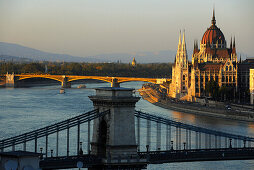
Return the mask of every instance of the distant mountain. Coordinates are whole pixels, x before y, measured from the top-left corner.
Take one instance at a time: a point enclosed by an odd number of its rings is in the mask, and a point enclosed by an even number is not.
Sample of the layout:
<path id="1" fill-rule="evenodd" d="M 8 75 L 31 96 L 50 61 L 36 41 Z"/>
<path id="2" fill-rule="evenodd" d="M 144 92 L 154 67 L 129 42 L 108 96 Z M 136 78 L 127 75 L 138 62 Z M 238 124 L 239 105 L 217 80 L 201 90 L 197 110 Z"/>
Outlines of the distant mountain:
<path id="1" fill-rule="evenodd" d="M 65 54 L 58 54 L 45 52 L 31 48 L 23 46 L 16 44 L 7 43 L 3 42 L 0 42 L 0 55 L 10 56 L 14 56 L 19 57 L 26 58 L 30 59 L 34 61 L 57 61 L 76 62 L 103 62 L 98 59 L 73 56 Z"/>
<path id="2" fill-rule="evenodd" d="M 172 50 L 163 50 L 155 52 L 146 52 L 124 53 L 119 53 L 103 54 L 92 56 L 82 57 L 65 54 L 60 54 L 45 52 L 31 48 L 15 44 L 0 42 L 0 56 L 0 60 L 9 61 L 29 61 L 27 62 L 36 61 L 54 61 L 77 62 L 114 62 L 131 63 L 134 56 L 138 64 L 139 63 L 163 63 L 174 62 L 175 54 L 176 56 L 176 51 Z M 189 61 L 191 61 L 192 50 L 187 50 Z M 242 54 L 242 60 L 246 59 L 246 58 L 247 54 Z M 247 57 L 248 59 L 253 57 Z M 239 54 L 238 57 L 239 59 Z"/>
<path id="3" fill-rule="evenodd" d="M 28 59 L 32 61 L 54 61 L 77 62 L 115 62 L 130 63 L 134 56 L 138 63 L 163 63 L 174 62 L 174 57 L 176 53 L 175 51 L 166 50 L 162 51 L 154 52 L 147 52 L 125 53 L 121 53 L 103 54 L 92 56 L 85 57 L 73 56 L 66 54 L 59 54 L 46 52 L 31 48 L 23 46 L 16 44 L 1 42 L 0 43 L 0 56 L 6 56 L 5 61 L 12 60 L 10 59 L 12 58 L 8 59 L 8 56 L 14 56 Z"/>

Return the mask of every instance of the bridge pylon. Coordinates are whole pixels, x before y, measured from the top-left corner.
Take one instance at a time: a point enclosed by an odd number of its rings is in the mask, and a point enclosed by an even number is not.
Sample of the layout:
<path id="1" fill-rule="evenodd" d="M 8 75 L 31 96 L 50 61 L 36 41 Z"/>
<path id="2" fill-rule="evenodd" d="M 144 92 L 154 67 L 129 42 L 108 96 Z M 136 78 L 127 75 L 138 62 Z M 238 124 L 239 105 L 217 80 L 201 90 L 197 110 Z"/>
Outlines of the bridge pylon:
<path id="1" fill-rule="evenodd" d="M 111 86 L 112 87 L 120 87 L 120 83 L 117 81 L 119 80 L 113 77 L 112 79 Z"/>
<path id="2" fill-rule="evenodd" d="M 68 81 L 68 77 L 64 76 L 63 77 L 63 81 L 61 83 L 61 87 L 64 88 L 71 88 L 71 82 Z"/>
<path id="3" fill-rule="evenodd" d="M 132 96 L 134 89 L 124 88 L 105 87 L 103 88 L 96 88 L 96 95 L 88 97 L 93 101 L 94 108 L 99 110 L 99 112 L 110 110 L 110 113 L 104 116 L 94 120 L 93 132 L 93 136 L 91 144 L 91 154 L 97 155 L 101 156 L 105 158 L 114 158 L 119 157 L 123 155 L 127 156 L 130 155 L 137 155 L 137 148 L 135 136 L 135 120 L 134 115 L 136 102 L 141 98 Z"/>
<path id="4" fill-rule="evenodd" d="M 6 76 L 6 80 L 5 83 L 6 81 L 5 86 L 8 87 L 15 87 L 15 78 L 14 73 L 10 74 L 7 72 Z"/>

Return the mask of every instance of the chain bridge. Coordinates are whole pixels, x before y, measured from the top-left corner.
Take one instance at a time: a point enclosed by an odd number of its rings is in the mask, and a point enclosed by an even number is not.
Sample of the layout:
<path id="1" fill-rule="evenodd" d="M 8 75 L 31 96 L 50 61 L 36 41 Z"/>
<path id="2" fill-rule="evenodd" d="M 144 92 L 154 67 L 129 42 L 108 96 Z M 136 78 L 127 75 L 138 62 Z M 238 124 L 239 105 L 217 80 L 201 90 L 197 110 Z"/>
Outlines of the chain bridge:
<path id="1" fill-rule="evenodd" d="M 40 168 L 45 169 L 60 169 L 77 168 L 77 162 L 82 162 L 83 168 L 94 169 L 140 169 L 145 168 L 149 164 L 156 164 L 176 162 L 205 161 L 239 160 L 250 159 L 254 159 L 254 148 L 253 146 L 254 138 L 246 136 L 196 126 L 173 120 L 159 113 L 153 114 L 135 110 L 135 104 L 140 98 L 132 95 L 132 89 L 122 88 L 97 88 L 95 96 L 89 96 L 94 105 L 94 110 L 82 114 L 60 122 L 10 138 L 4 139 L 0 141 L 0 152 L 20 150 L 29 151 L 41 153 L 40 164 Z"/>
<path id="2" fill-rule="evenodd" d="M 16 86 L 15 84 L 22 80 L 29 79 L 38 78 L 42 78 L 49 79 L 61 82 L 62 87 L 65 88 L 70 88 L 71 86 L 71 82 L 78 80 L 82 80 L 89 79 L 99 80 L 111 83 L 111 87 L 119 87 L 121 83 L 133 81 L 141 81 L 154 83 L 158 83 L 158 84 L 162 83 L 166 81 L 170 81 L 172 79 L 158 78 L 148 78 L 128 77 L 118 77 L 98 76 L 87 76 L 67 75 L 60 75 L 40 74 L 8 74 L 8 73 L 5 75 L 6 79 L 6 86 L 8 87 L 12 87 Z"/>

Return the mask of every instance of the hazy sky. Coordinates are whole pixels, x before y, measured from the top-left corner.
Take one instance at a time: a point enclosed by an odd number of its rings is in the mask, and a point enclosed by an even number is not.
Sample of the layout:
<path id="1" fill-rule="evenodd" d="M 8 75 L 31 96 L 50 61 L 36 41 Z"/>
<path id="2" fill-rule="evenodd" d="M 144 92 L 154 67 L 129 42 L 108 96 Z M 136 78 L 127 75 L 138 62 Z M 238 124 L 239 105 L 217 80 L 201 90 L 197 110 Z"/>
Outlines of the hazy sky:
<path id="1" fill-rule="evenodd" d="M 107 53 L 132 52 L 171 50 L 176 50 L 178 41 L 179 29 L 185 29 L 186 34 L 187 48 L 192 50 L 194 38 L 200 41 L 206 29 L 210 26 L 213 6 L 215 5 L 215 9 L 217 25 L 223 32 L 229 45 L 231 35 L 236 37 L 236 45 L 238 53 L 244 53 L 254 57 L 254 0 L 152 0 L 0 0 L 0 41 L 4 42 L 15 43 L 26 46 L 49 52 L 70 54 L 80 56 L 86 56 Z"/>

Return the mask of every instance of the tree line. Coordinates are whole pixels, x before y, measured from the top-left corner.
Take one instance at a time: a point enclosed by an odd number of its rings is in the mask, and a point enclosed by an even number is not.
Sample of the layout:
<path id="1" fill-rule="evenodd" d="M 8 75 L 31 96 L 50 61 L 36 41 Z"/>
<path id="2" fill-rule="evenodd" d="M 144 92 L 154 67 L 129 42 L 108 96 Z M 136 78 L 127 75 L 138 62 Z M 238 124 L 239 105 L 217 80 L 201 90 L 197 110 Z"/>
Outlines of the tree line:
<path id="1" fill-rule="evenodd" d="M 163 77 L 167 78 L 171 77 L 171 70 L 173 64 L 169 63 L 161 63 L 141 64 L 137 64 L 135 67 L 130 64 L 118 63 L 49 63 L 51 62 L 45 63 L 40 63 L 36 62 L 32 63 L 16 63 L 8 62 L 6 63 L 0 63 L 0 74 L 6 74 L 7 72 L 11 73 L 20 74 L 43 74 L 66 75 L 77 75 L 98 76 L 102 76 L 137 77 L 147 77 L 154 78 L 158 77 L 163 78 Z"/>
<path id="2" fill-rule="evenodd" d="M 244 101 L 245 104 L 248 100 L 250 96 L 250 92 L 249 89 L 244 90 L 244 91 L 236 91 L 236 88 L 233 86 L 222 86 L 220 87 L 216 81 L 212 80 L 211 80 L 207 82 L 205 91 L 206 95 L 207 96 L 211 97 L 213 100 L 222 101 L 233 101 L 235 102 L 240 101 Z M 242 92 L 244 96 L 243 99 L 240 95 L 241 92 Z M 247 101 L 246 99 L 247 97 Z"/>

